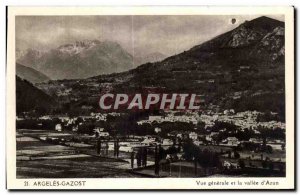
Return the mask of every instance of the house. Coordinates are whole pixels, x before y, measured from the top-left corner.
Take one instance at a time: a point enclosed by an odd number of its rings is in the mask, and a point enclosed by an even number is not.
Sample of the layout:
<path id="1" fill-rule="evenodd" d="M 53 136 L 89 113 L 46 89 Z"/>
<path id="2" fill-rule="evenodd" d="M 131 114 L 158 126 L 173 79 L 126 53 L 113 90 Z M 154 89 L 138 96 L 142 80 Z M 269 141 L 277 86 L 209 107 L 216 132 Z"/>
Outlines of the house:
<path id="1" fill-rule="evenodd" d="M 224 110 L 223 114 L 226 115 L 230 115 L 235 114 L 235 113 L 234 109 L 230 109 L 228 110 Z"/>
<path id="2" fill-rule="evenodd" d="M 78 131 L 78 125 L 72 127 L 72 131 Z"/>
<path id="3" fill-rule="evenodd" d="M 75 123 L 77 119 L 73 118 L 70 118 L 67 122 L 66 126 L 69 126 L 75 124 Z"/>
<path id="4" fill-rule="evenodd" d="M 254 130 L 254 132 L 257 136 L 258 135 L 262 133 L 257 130 Z"/>
<path id="5" fill-rule="evenodd" d="M 70 117 L 66 116 L 60 116 L 57 118 L 59 118 L 61 122 L 68 122 L 70 119 Z"/>
<path id="6" fill-rule="evenodd" d="M 162 116 L 149 116 L 149 121 L 151 122 L 155 121 L 159 121 L 162 120 Z"/>
<path id="7" fill-rule="evenodd" d="M 95 126 L 94 131 L 95 133 L 99 133 L 104 131 L 104 128 L 96 127 Z"/>
<path id="8" fill-rule="evenodd" d="M 192 142 L 197 146 L 204 144 L 203 141 L 195 140 Z"/>
<path id="9" fill-rule="evenodd" d="M 223 163 L 223 167 L 227 169 L 238 169 L 239 168 L 238 163 L 234 162 L 224 161 Z"/>
<path id="10" fill-rule="evenodd" d="M 162 145 L 173 145 L 173 141 L 170 139 L 163 139 Z"/>
<path id="11" fill-rule="evenodd" d="M 182 139 L 183 138 L 183 134 L 182 133 L 178 133 L 176 136 L 177 138 L 181 138 Z"/>
<path id="12" fill-rule="evenodd" d="M 211 142 L 212 140 L 212 139 L 211 135 L 206 135 L 205 140 Z"/>
<path id="13" fill-rule="evenodd" d="M 99 133 L 99 137 L 108 137 L 109 135 L 109 133 L 105 131 L 102 131 Z"/>
<path id="14" fill-rule="evenodd" d="M 56 124 L 55 129 L 57 131 L 62 131 L 62 125 L 60 124 Z"/>
<path id="15" fill-rule="evenodd" d="M 198 137 L 197 133 L 193 132 L 190 132 L 189 134 L 189 138 L 193 140 L 196 140 Z"/>
<path id="16" fill-rule="evenodd" d="M 264 141 L 261 139 L 255 138 L 251 138 L 250 137 L 249 142 L 257 143 L 261 143 Z"/>
<path id="17" fill-rule="evenodd" d="M 166 134 L 168 135 L 166 136 L 171 137 L 175 137 L 177 133 L 176 131 L 173 131 Z"/>
<path id="18" fill-rule="evenodd" d="M 216 136 L 220 133 L 216 132 L 211 132 L 208 136 L 207 134 L 205 138 L 206 140 L 207 141 L 212 141 L 214 136 Z"/>
<path id="19" fill-rule="evenodd" d="M 161 132 L 161 128 L 157 127 L 153 130 L 157 133 L 160 133 Z"/>
<path id="20" fill-rule="evenodd" d="M 105 128 L 96 127 L 95 129 L 94 127 L 94 132 L 96 137 L 108 137 L 109 135 L 109 133 L 108 132 L 103 129 Z"/>
<path id="21" fill-rule="evenodd" d="M 276 139 L 267 138 L 266 141 L 269 143 L 275 143 L 280 144 L 285 143 L 284 140 Z"/>
<path id="22" fill-rule="evenodd" d="M 171 137 L 183 138 L 183 133 L 182 133 L 179 131 L 173 131 L 167 134 L 170 138 Z"/>
<path id="23" fill-rule="evenodd" d="M 152 144 L 156 142 L 156 139 L 153 137 L 149 136 L 145 136 L 145 139 L 140 143 L 145 144 L 147 145 Z"/>
<path id="24" fill-rule="evenodd" d="M 195 119 L 191 119 L 190 122 L 192 122 L 193 125 L 195 125 L 199 122 Z"/>
<path id="25" fill-rule="evenodd" d="M 220 129 L 222 130 L 219 130 L 219 132 L 226 132 L 228 130 L 224 129 Z"/>
<path id="26" fill-rule="evenodd" d="M 50 120 L 52 118 L 48 115 L 46 115 L 38 118 L 41 120 Z"/>
<path id="27" fill-rule="evenodd" d="M 228 143 L 226 144 L 232 146 L 237 146 L 240 142 L 239 141 L 236 137 L 226 137 L 228 138 L 224 140 Z"/>
<path id="28" fill-rule="evenodd" d="M 17 121 L 24 120 L 24 118 L 19 116 L 16 116 L 16 119 Z"/>

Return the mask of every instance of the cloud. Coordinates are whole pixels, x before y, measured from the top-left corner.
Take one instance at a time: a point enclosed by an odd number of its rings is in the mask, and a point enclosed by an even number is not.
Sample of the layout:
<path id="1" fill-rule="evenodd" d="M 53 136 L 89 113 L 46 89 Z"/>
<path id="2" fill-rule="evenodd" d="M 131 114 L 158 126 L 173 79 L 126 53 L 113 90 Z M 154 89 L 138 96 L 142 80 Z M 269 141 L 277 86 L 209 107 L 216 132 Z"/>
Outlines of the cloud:
<path id="1" fill-rule="evenodd" d="M 35 48 L 33 49 L 47 50 L 58 47 L 63 44 L 74 42 L 79 40 L 90 39 L 108 40 L 115 41 L 121 44 L 125 49 L 131 53 L 140 53 L 145 54 L 153 52 L 160 52 L 169 55 L 181 52 L 210 39 L 220 34 L 235 28 L 246 20 L 250 20 L 259 16 L 254 15 L 234 16 L 208 16 L 202 15 L 180 16 L 116 16 L 16 16 L 16 46 L 20 49 Z M 282 16 L 270 16 L 277 19 L 283 20 Z M 236 24 L 231 23 L 232 18 L 236 18 Z"/>

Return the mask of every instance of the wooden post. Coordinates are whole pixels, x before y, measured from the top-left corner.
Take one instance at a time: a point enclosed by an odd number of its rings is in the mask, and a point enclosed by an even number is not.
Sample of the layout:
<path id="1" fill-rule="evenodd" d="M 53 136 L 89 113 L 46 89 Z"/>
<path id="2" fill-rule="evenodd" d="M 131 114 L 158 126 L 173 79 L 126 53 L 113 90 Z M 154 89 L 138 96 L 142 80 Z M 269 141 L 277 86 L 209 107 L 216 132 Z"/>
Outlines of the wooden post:
<path id="1" fill-rule="evenodd" d="M 197 163 L 197 158 L 195 156 L 194 160 L 195 172 L 195 177 L 197 177 L 197 167 L 198 161 Z"/>
<path id="2" fill-rule="evenodd" d="M 131 167 L 133 171 L 134 168 L 134 151 L 132 151 L 131 154 Z"/>
<path id="3" fill-rule="evenodd" d="M 116 144 L 116 155 L 118 159 L 119 156 L 119 139 L 117 139 Z"/>
<path id="4" fill-rule="evenodd" d="M 97 146 L 96 151 L 97 149 L 97 154 L 100 155 L 101 151 L 101 141 L 99 137 L 97 141 Z"/>
<path id="5" fill-rule="evenodd" d="M 143 164 L 145 168 L 147 165 L 147 157 L 148 153 L 147 148 L 146 146 L 144 149 L 144 157 L 143 158 L 144 164 Z"/>
<path id="6" fill-rule="evenodd" d="M 159 161 L 158 152 L 158 148 L 159 147 L 155 146 L 155 175 L 158 176 L 159 176 Z"/>
<path id="7" fill-rule="evenodd" d="M 108 152 L 109 146 L 108 141 L 106 142 L 105 151 L 105 155 L 108 156 Z"/>
<path id="8" fill-rule="evenodd" d="M 169 162 L 169 176 L 173 175 L 172 174 L 172 173 L 171 170 L 172 172 L 171 167 L 171 159 Z"/>
<path id="9" fill-rule="evenodd" d="M 114 139 L 114 157 L 116 154 L 116 143 Z"/>

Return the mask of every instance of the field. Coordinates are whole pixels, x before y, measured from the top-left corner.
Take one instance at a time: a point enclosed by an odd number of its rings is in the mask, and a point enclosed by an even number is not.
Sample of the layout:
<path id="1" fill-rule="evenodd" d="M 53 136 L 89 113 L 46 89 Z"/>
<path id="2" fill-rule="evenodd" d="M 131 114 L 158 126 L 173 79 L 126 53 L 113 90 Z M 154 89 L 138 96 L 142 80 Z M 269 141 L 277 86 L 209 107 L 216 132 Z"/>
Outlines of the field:
<path id="1" fill-rule="evenodd" d="M 69 136 L 74 136 L 71 134 L 67 134 L 61 133 L 60 135 L 47 131 L 17 131 L 17 178 L 90 178 L 113 177 L 139 177 L 128 172 L 129 164 L 128 162 L 112 158 L 105 158 L 98 156 L 81 153 L 82 146 L 78 147 L 71 147 L 67 146 L 50 144 L 35 137 L 44 136 L 55 137 L 62 136 L 65 138 Z M 88 144 L 86 147 L 89 148 Z"/>
<path id="2" fill-rule="evenodd" d="M 103 146 L 99 155 L 95 149 L 96 139 L 89 135 L 80 134 L 70 131 L 59 132 L 47 130 L 27 130 L 21 129 L 17 131 L 17 178 L 98 178 L 109 177 L 111 178 L 122 177 L 204 177 L 211 176 L 215 174 L 222 174 L 226 177 L 231 176 L 238 176 L 245 177 L 253 175 L 258 176 L 283 176 L 285 173 L 285 151 L 275 150 L 271 154 L 265 153 L 258 153 L 247 151 L 239 151 L 240 158 L 229 158 L 227 152 L 232 151 L 232 148 L 227 146 L 203 145 L 197 146 L 202 150 L 206 149 L 218 153 L 224 153 L 220 157 L 220 163 L 229 162 L 236 166 L 239 160 L 243 161 L 245 165 L 244 169 L 232 170 L 214 169 L 216 168 L 205 169 L 198 164 L 197 171 L 193 162 L 184 161 L 172 161 L 171 164 L 164 159 L 160 161 L 159 174 L 155 174 L 154 167 L 154 155 L 153 153 L 154 147 L 148 147 L 147 167 L 137 167 L 137 160 L 134 158 L 134 170 L 132 170 L 131 163 L 131 152 L 122 150 L 117 158 L 114 154 L 113 147 L 113 140 L 109 140 L 107 152 Z M 268 167 L 263 167 L 263 163 L 261 154 L 264 160 L 267 158 L 272 161 L 273 166 L 272 169 Z M 129 148 L 130 144 L 135 143 L 124 139 L 120 144 L 124 148 Z M 169 145 L 162 148 L 167 149 Z"/>

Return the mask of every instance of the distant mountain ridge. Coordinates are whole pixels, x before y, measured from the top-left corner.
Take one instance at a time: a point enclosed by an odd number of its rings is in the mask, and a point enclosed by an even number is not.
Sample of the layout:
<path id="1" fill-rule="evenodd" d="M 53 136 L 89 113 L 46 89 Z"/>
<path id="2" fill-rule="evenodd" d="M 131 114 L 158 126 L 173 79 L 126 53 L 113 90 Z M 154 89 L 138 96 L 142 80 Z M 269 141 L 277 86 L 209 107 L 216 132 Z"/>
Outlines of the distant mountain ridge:
<path id="1" fill-rule="evenodd" d="M 151 52 L 153 53 L 146 54 L 142 55 L 144 54 L 136 54 L 134 57 L 134 64 L 138 66 L 139 65 L 146 64 L 144 63 L 149 63 L 158 62 L 166 58 L 167 56 L 159 52 Z"/>
<path id="2" fill-rule="evenodd" d="M 16 66 L 16 75 L 21 78 L 30 82 L 34 84 L 37 83 L 46 82 L 50 80 L 50 78 L 42 73 L 32 68 L 28 67 L 22 65 L 17 63 Z"/>
<path id="3" fill-rule="evenodd" d="M 122 72 L 134 68 L 132 56 L 117 43 L 109 41 L 89 40 L 79 41 L 73 43 L 60 46 L 47 52 L 42 52 L 31 49 L 17 59 L 17 62 L 26 66 L 30 67 L 47 75 L 52 79 L 80 79 L 98 75 L 101 74 L 107 74 L 115 72 Z"/>

